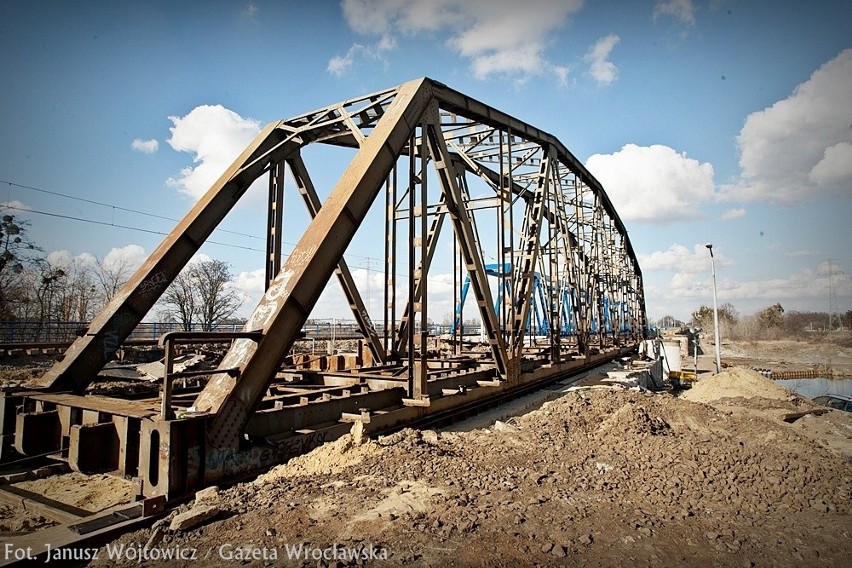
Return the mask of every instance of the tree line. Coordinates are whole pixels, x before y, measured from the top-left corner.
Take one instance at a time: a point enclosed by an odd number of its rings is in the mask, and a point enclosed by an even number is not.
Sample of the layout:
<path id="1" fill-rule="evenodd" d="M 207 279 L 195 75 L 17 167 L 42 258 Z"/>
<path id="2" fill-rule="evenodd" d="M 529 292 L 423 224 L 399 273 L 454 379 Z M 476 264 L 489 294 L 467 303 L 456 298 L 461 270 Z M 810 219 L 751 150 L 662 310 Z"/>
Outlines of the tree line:
<path id="1" fill-rule="evenodd" d="M 0 216 L 0 321 L 53 322 L 88 322 L 115 296 L 132 275 L 136 267 L 130 259 L 85 256 L 82 262 L 47 255 L 29 236 L 30 222 L 10 214 Z M 232 322 L 232 318 L 243 302 L 244 296 L 234 285 L 234 279 L 228 263 L 214 259 L 205 259 L 189 263 L 162 296 L 155 309 L 159 321 L 179 323 L 184 330 L 212 330 L 219 324 Z M 35 325 L 32 337 L 25 338 L 38 340 L 40 326 Z"/>
<path id="2" fill-rule="evenodd" d="M 765 307 L 752 315 L 741 315 L 729 301 L 718 306 L 718 314 L 720 333 L 725 337 L 742 340 L 792 338 L 800 338 L 816 332 L 833 331 L 837 329 L 828 329 L 830 315 L 826 312 L 798 311 L 787 311 L 779 302 Z M 701 328 L 708 333 L 712 333 L 714 324 L 712 307 L 704 305 L 692 312 L 690 322 L 684 322 L 668 315 L 656 321 L 658 327 L 663 328 L 692 326 Z M 852 309 L 841 315 L 840 322 L 845 329 L 852 329 Z"/>

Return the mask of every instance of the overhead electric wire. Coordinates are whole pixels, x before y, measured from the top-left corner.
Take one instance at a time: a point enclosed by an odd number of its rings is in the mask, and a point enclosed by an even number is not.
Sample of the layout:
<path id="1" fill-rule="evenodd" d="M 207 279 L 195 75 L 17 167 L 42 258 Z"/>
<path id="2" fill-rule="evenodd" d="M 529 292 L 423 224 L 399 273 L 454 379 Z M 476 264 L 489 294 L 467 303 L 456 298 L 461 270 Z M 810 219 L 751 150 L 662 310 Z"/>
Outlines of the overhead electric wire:
<path id="1" fill-rule="evenodd" d="M 114 223 L 61 214 L 42 211 L 30 208 L 23 208 L 8 204 L 5 204 L 5 208 L 19 211 L 27 213 L 34 213 L 52 217 L 65 219 L 118 228 L 138 231 L 146 233 L 167 236 L 165 232 Z M 264 252 L 263 250 L 230 243 L 225 243 L 207 239 L 206 243 L 259 252 Z"/>
<path id="2" fill-rule="evenodd" d="M 89 199 L 5 180 L 0 180 L 1 184 L 8 184 L 9 186 L 61 197 L 72 200 L 133 213 L 154 218 L 176 222 L 180 221 L 179 219 Z M 19 207 L 6 203 L 3 207 L 27 213 L 34 213 L 47 216 L 106 226 L 164 236 L 169 233 L 127 225 L 118 224 L 111 222 L 101 221 L 68 215 L 42 211 L 30 208 Z M 261 249 L 206 239 L 207 243 L 256 252 L 267 252 Z M 264 237 L 219 228 L 215 228 L 219 231 L 265 241 Z M 349 253 L 344 256 L 350 258 L 354 257 L 370 260 L 379 260 L 372 257 Z M 359 267 L 368 272 L 383 273 L 383 270 Z M 445 282 L 427 277 L 427 281 L 439 283 Z M 282 243 L 291 246 L 297 244 L 283 241 Z M 405 276 L 397 272 L 396 276 Z"/>
<path id="3" fill-rule="evenodd" d="M 179 222 L 179 219 L 126 207 L 109 203 L 102 202 L 36 187 L 17 183 L 6 180 L 0 180 L 0 183 L 4 183 L 10 186 L 65 198 L 75 201 L 92 204 L 141 215 L 175 222 Z M 217 228 L 216 230 L 226 233 L 242 236 L 255 239 L 264 240 L 264 237 L 221 228 Z M 294 243 L 286 243 L 291 245 Z"/>

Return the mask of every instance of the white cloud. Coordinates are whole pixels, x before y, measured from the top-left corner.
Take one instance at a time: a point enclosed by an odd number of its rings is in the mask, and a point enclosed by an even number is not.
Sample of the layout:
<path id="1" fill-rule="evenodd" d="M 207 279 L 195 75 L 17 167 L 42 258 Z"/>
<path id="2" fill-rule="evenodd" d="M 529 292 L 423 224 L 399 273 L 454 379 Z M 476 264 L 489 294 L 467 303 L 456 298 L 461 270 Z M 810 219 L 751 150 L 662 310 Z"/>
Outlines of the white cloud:
<path id="1" fill-rule="evenodd" d="M 353 31 L 362 35 L 378 35 L 389 37 L 396 33 L 409 35 L 448 32 L 447 46 L 469 60 L 475 77 L 482 79 L 495 75 L 507 75 L 523 81 L 533 76 L 550 74 L 564 83 L 568 68 L 551 63 L 544 55 L 551 34 L 566 23 L 569 16 L 580 9 L 583 0 L 529 0 L 523 3 L 506 0 L 343 0 L 342 5 L 344 17 Z M 329 63 L 329 72 L 336 73 L 351 66 L 353 62 L 346 58 L 351 54 L 353 61 L 360 51 L 350 49 L 346 56 L 333 58 Z"/>
<path id="2" fill-rule="evenodd" d="M 819 253 L 813 251 L 807 250 L 800 250 L 796 251 L 793 251 L 785 253 L 785 256 L 792 257 L 796 257 L 813 256 Z"/>
<path id="3" fill-rule="evenodd" d="M 158 151 L 159 145 L 158 141 L 155 139 L 144 140 L 137 138 L 131 142 L 131 148 L 136 151 L 148 154 L 152 154 Z"/>
<path id="4" fill-rule="evenodd" d="M 841 142 L 833 146 L 826 148 L 824 152 L 824 157 L 810 170 L 808 178 L 819 186 L 826 186 L 846 180 L 852 179 L 852 143 L 848 142 Z"/>
<path id="5" fill-rule="evenodd" d="M 657 145 L 643 147 L 628 143 L 619 151 L 613 154 L 595 154 L 587 160 L 587 167 L 602 184 L 623 220 L 666 223 L 700 215 L 699 208 L 701 203 L 715 199 L 714 170 L 710 163 L 701 163 L 667 146 Z"/>
<path id="6" fill-rule="evenodd" d="M 791 95 L 767 108 L 749 115 L 738 137 L 741 173 L 738 183 L 722 188 L 731 199 L 765 201 L 788 204 L 829 195 L 852 196 L 849 188 L 852 183 L 852 85 L 852 49 L 847 49 L 821 67 L 805 82 L 797 86 Z"/>
<path id="7" fill-rule="evenodd" d="M 655 251 L 648 255 L 639 255 L 639 261 L 643 271 L 649 272 L 662 271 L 672 271 L 682 275 L 709 272 L 711 265 L 710 255 L 705 245 L 696 243 L 691 251 L 685 246 L 675 243 L 664 251 Z M 714 254 L 716 265 L 722 267 L 731 265 L 732 261 L 716 250 Z"/>
<path id="8" fill-rule="evenodd" d="M 608 59 L 613 49 L 620 39 L 617 35 L 611 34 L 601 38 L 590 48 L 585 57 L 585 61 L 590 64 L 589 71 L 591 75 L 599 85 L 609 85 L 615 81 L 618 73 L 617 67 Z"/>
<path id="9" fill-rule="evenodd" d="M 52 268 L 58 268 L 67 271 L 74 265 L 73 257 L 69 251 L 65 250 L 61 250 L 57 251 L 53 251 L 48 254 L 46 258 L 47 264 Z"/>
<path id="10" fill-rule="evenodd" d="M 743 217 L 747 214 L 746 209 L 741 207 L 742 208 L 738 208 L 732 209 L 725 211 L 722 215 L 722 219 L 727 220 L 735 219 Z"/>
<path id="11" fill-rule="evenodd" d="M 201 105 L 193 109 L 183 117 L 170 116 L 173 125 L 170 129 L 172 135 L 167 141 L 174 150 L 191 154 L 196 165 L 182 169 L 178 177 L 169 177 L 166 184 L 195 199 L 200 198 L 242 152 L 247 145 L 260 131 L 259 121 L 243 118 L 238 114 L 220 105 Z"/>
<path id="12" fill-rule="evenodd" d="M 664 1 L 662 0 L 657 2 L 654 8 L 653 17 L 655 21 L 661 15 L 671 16 L 683 24 L 690 25 L 695 25 L 695 14 L 696 8 L 691 0 L 670 0 Z"/>
<path id="13" fill-rule="evenodd" d="M 729 302 L 742 314 L 752 314 L 769 305 L 779 302 L 788 310 L 811 311 L 826 311 L 829 286 L 829 280 L 824 264 L 816 268 L 805 268 L 785 276 L 765 279 L 739 280 L 717 273 L 719 302 Z M 646 291 L 647 303 L 657 313 L 672 313 L 684 318 L 701 304 L 708 305 L 712 302 L 712 283 L 708 272 L 703 278 L 697 273 L 678 272 L 663 286 L 647 286 Z M 852 298 L 852 276 L 836 273 L 832 283 L 841 305 Z"/>
<path id="14" fill-rule="evenodd" d="M 0 209 L 4 208 L 22 211 L 27 211 L 32 209 L 31 207 L 18 200 L 12 200 L 8 201 L 0 202 Z"/>
<path id="15" fill-rule="evenodd" d="M 131 274 L 147 259 L 147 255 L 143 247 L 135 244 L 131 244 L 123 247 L 113 247 L 104 257 L 102 263 L 104 268 L 115 273 L 121 272 Z"/>
<path id="16" fill-rule="evenodd" d="M 362 59 L 367 58 L 384 62 L 384 54 L 394 49 L 396 45 L 395 40 L 390 36 L 383 36 L 381 40 L 375 44 L 365 45 L 356 43 L 351 46 L 345 55 L 332 57 L 327 66 L 327 71 L 336 76 L 341 76 L 350 70 L 357 59 Z"/>
<path id="17" fill-rule="evenodd" d="M 254 309 L 263 295 L 265 287 L 265 268 L 261 268 L 250 271 L 242 271 L 234 277 L 233 284 L 240 294 L 243 299 L 243 304 L 238 312 L 241 316 L 248 317 Z"/>
<path id="18" fill-rule="evenodd" d="M 49 267 L 63 270 L 66 274 L 71 275 L 78 271 L 93 269 L 97 264 L 97 260 L 91 253 L 85 252 L 75 256 L 66 250 L 51 251 L 45 258 Z"/>

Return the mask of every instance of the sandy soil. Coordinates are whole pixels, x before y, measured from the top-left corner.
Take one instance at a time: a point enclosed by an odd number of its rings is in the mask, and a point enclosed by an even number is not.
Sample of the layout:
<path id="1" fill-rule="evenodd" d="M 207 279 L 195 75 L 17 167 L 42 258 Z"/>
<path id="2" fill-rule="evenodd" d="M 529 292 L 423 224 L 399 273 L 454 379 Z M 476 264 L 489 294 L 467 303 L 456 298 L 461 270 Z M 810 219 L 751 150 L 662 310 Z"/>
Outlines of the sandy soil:
<path id="1" fill-rule="evenodd" d="M 310 566 L 585 566 L 846 566 L 852 535 L 852 453 L 852 416 L 835 411 L 786 423 L 783 415 L 815 408 L 748 369 L 733 369 L 681 396 L 605 389 L 570 391 L 501 427 L 460 432 L 405 431 L 373 441 L 349 436 L 320 448 L 258 480 L 206 495 L 204 504 L 214 503 L 223 511 L 218 518 L 190 531 L 169 531 L 168 522 L 123 536 L 120 543 L 133 544 L 162 536 L 159 547 L 192 547 L 211 565 L 232 563 L 219 555 L 220 550 L 268 555 L 248 565 L 271 565 L 270 554 L 276 553 L 275 565 Z M 287 550 L 302 546 L 303 554 L 326 551 L 328 561 L 305 558 L 286 560 Z M 351 548 L 363 556 L 378 549 L 388 555 L 387 561 L 343 558 Z"/>
<path id="2" fill-rule="evenodd" d="M 76 472 L 71 472 L 66 474 L 17 483 L 13 486 L 34 492 L 54 500 L 91 512 L 97 512 L 117 504 L 128 502 L 133 499 L 133 487 L 131 481 L 107 474 L 87 475 Z"/>
<path id="3" fill-rule="evenodd" d="M 723 361 L 732 365 L 753 366 L 772 369 L 774 371 L 812 370 L 826 370 L 837 376 L 852 377 L 852 333 L 840 333 L 821 335 L 808 340 L 739 341 L 733 342 L 722 341 L 721 354 Z M 712 351 L 712 344 L 706 350 Z"/>
<path id="4" fill-rule="evenodd" d="M 133 497 L 132 481 L 104 474 L 98 475 L 86 475 L 75 472 L 65 474 L 15 483 L 11 486 L 30 491 L 51 499 L 92 513 L 100 511 L 117 504 L 129 502 Z M 58 523 L 24 507 L 4 504 L 0 506 L 0 537 L 29 533 Z"/>

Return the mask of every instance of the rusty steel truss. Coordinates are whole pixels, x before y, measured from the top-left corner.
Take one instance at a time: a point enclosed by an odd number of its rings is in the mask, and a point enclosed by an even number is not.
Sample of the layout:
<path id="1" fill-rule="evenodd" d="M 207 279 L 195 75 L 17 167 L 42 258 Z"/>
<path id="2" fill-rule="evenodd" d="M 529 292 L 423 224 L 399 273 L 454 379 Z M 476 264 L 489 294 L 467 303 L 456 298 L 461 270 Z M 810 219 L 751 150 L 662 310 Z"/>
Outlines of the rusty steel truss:
<path id="1" fill-rule="evenodd" d="M 369 434 L 557 377 L 626 352 L 642 339 L 646 323 L 641 272 L 625 228 L 602 186 L 556 137 L 427 78 L 423 78 L 267 125 L 159 246 L 123 288 L 32 390 L 4 392 L 0 405 L 1 460 L 48 454 L 81 471 L 113 471 L 137 479 L 139 496 L 173 500 L 203 486 L 251 475 L 348 431 L 354 421 L 362 421 Z M 265 293 L 241 333 L 204 335 L 175 333 L 162 337 L 166 369 L 159 398 L 85 396 L 85 390 L 199 248 L 256 179 L 265 174 L 269 180 Z M 332 274 L 336 275 L 364 337 L 358 358 L 349 361 L 335 354 L 307 363 L 290 352 Z M 385 224 L 374 238 L 384 257 L 383 313 L 370 316 L 343 254 L 373 207 Z M 181 342 L 230 341 L 229 351 L 203 388 L 177 390 L 171 360 Z M 458 324 L 444 337 L 430 335 L 428 325 L 432 283 L 429 277 L 439 264 L 452 275 Z M 316 143 L 348 148 L 355 153 L 331 190 L 316 189 L 303 149 Z M 291 253 L 282 255 L 284 186 L 291 178 L 312 219 Z M 481 326 L 481 340 L 465 335 L 459 290 L 466 279 Z"/>

